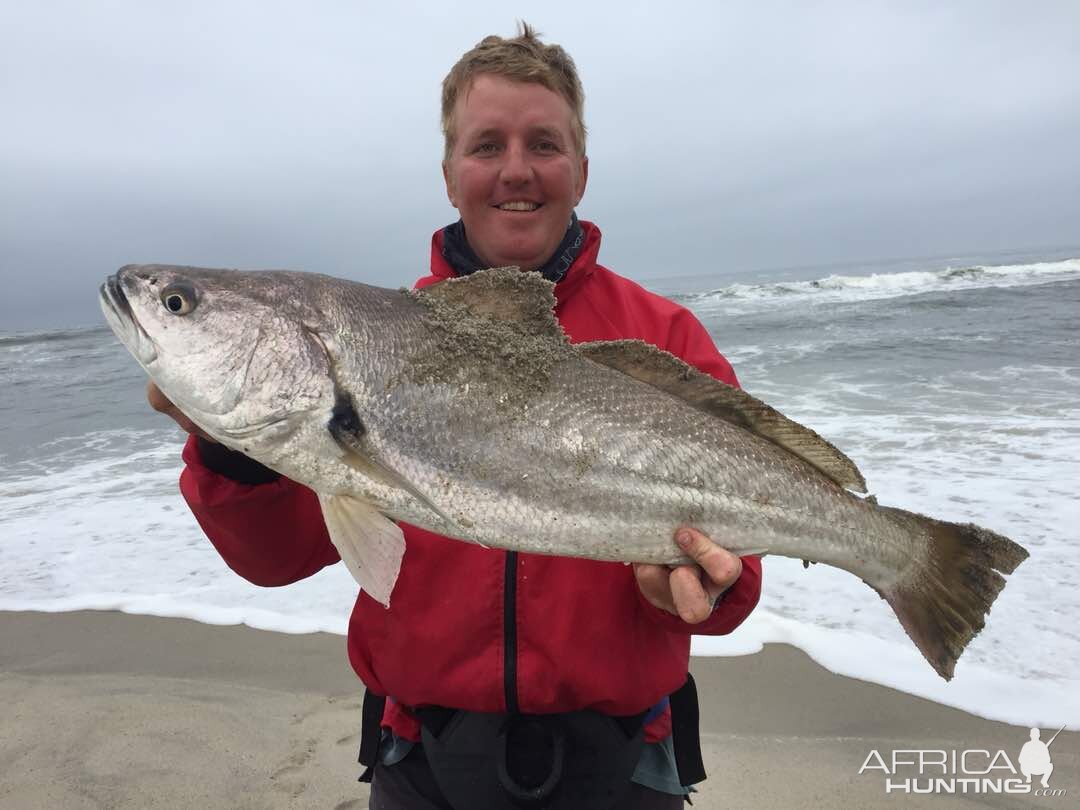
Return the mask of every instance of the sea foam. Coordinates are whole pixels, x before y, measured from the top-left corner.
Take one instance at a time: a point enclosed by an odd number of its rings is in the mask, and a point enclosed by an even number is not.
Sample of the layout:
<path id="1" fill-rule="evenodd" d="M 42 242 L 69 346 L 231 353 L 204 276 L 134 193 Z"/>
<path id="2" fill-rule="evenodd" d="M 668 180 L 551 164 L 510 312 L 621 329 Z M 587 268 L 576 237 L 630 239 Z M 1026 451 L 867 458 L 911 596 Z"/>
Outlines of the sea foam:
<path id="1" fill-rule="evenodd" d="M 848 275 L 832 274 L 811 280 L 770 282 L 757 284 L 737 283 L 703 292 L 673 296 L 691 308 L 715 306 L 733 302 L 766 304 L 777 299 L 801 298 L 809 302 L 843 302 L 872 300 L 935 292 L 1043 284 L 1049 281 L 1080 278 L 1080 257 L 1061 261 L 999 266 L 992 265 L 948 268 L 936 271 L 913 271 L 894 273 L 871 273 L 864 275 Z"/>

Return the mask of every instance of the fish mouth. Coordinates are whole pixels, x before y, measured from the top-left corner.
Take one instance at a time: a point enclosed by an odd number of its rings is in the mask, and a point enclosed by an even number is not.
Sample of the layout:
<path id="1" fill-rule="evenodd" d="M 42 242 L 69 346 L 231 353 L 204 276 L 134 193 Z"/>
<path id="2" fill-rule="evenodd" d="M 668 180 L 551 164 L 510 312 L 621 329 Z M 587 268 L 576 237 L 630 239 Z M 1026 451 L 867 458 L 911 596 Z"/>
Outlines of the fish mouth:
<path id="1" fill-rule="evenodd" d="M 101 295 L 113 308 L 117 315 L 128 318 L 133 324 L 137 323 L 134 313 L 119 281 L 119 272 L 107 277 L 106 281 L 101 288 Z"/>
<path id="2" fill-rule="evenodd" d="M 109 325 L 120 339 L 136 357 L 144 367 L 157 358 L 157 352 L 152 340 L 139 323 L 123 287 L 121 276 L 122 270 L 109 276 L 99 289 L 99 303 Z"/>

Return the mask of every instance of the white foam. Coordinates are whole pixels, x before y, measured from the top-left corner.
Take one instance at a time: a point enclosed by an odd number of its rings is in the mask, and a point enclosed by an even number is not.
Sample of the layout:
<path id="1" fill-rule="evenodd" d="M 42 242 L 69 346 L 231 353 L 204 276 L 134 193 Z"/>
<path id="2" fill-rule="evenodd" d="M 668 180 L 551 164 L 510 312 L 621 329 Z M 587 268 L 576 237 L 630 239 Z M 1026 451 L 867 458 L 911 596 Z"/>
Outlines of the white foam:
<path id="1" fill-rule="evenodd" d="M 757 284 L 736 283 L 704 293 L 681 296 L 682 301 L 696 310 L 709 310 L 729 302 L 739 302 L 738 311 L 746 311 L 747 304 L 775 305 L 778 300 L 793 304 L 806 302 L 827 303 L 875 300 L 925 293 L 997 287 L 1030 286 L 1080 277 L 1080 257 L 1060 261 L 998 266 L 984 265 L 962 268 L 950 268 L 934 271 L 915 271 L 858 275 L 831 274 L 814 280 L 776 282 Z"/>
<path id="2" fill-rule="evenodd" d="M 133 613 L 190 618 L 213 624 L 243 623 L 263 629 L 296 632 L 344 632 L 358 587 L 342 566 L 334 566 L 288 588 L 259 588 L 231 573 L 204 536 L 178 493 L 180 444 L 160 441 L 160 431 L 141 434 L 102 432 L 82 438 L 61 438 L 54 443 L 55 455 L 19 465 L 13 476 L 0 482 L 0 494 L 5 506 L 0 518 L 4 565 L 0 570 L 0 610 L 115 609 Z M 115 455 L 129 447 L 131 454 Z"/>
<path id="3" fill-rule="evenodd" d="M 884 639 L 862 632 L 824 627 L 780 616 L 765 607 L 759 607 L 734 635 L 716 637 L 694 636 L 691 654 L 702 656 L 744 655 L 760 651 L 766 643 L 784 643 L 800 648 L 819 664 L 832 672 L 887 686 L 992 720 L 1026 726 L 1058 727 L 1065 723 L 1070 729 L 1080 729 L 1080 679 L 1064 677 L 1038 679 L 1022 682 L 989 666 L 961 660 L 952 681 L 946 683 L 934 673 L 909 642 Z"/>
<path id="4" fill-rule="evenodd" d="M 961 658 L 951 684 L 940 683 L 904 634 L 890 609 L 856 578 L 820 565 L 805 571 L 797 561 L 766 558 L 764 596 L 745 633 L 760 640 L 794 643 L 832 671 L 881 683 L 990 718 L 1024 724 L 1080 724 L 1080 638 L 1073 626 L 1080 613 L 1080 594 L 1074 584 L 1080 577 L 1080 503 L 1074 485 L 1080 478 L 1080 414 L 1076 368 L 1033 366 L 950 374 L 923 379 L 907 399 L 897 399 L 895 386 L 849 379 L 841 371 L 823 376 L 814 387 L 762 383 L 754 391 L 796 420 L 810 425 L 857 460 L 879 502 L 950 520 L 985 525 L 1020 542 L 1032 554 L 1009 579 L 983 630 Z M 700 642 L 699 651 L 724 651 L 723 642 Z"/>

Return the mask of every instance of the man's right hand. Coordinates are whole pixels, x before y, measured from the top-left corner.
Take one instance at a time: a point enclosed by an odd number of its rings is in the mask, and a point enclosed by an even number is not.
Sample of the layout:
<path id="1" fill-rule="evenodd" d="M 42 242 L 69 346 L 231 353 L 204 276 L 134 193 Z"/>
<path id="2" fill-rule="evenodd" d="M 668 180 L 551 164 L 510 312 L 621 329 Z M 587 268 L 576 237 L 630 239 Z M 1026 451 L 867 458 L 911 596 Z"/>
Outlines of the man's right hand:
<path id="1" fill-rule="evenodd" d="M 147 387 L 147 398 L 151 407 L 155 410 L 172 418 L 184 431 L 198 436 L 208 441 L 215 441 L 177 408 L 162 392 L 153 381 L 149 381 Z"/>

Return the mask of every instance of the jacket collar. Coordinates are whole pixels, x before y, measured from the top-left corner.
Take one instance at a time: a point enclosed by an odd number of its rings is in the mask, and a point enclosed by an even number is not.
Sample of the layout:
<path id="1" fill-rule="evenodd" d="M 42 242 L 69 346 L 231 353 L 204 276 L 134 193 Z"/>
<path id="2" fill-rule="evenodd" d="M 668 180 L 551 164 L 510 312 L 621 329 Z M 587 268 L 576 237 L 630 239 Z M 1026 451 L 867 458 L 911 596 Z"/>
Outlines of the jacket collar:
<path id="1" fill-rule="evenodd" d="M 561 281 L 556 285 L 555 292 L 558 303 L 562 303 L 577 292 L 596 269 L 602 234 L 599 228 L 593 223 L 583 220 L 579 220 L 584 234 L 584 243 L 577 257 Z M 439 229 L 433 234 L 431 246 L 431 274 L 439 279 L 453 278 L 458 275 L 444 258 L 442 250 L 443 230 Z"/>

